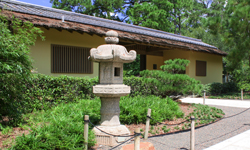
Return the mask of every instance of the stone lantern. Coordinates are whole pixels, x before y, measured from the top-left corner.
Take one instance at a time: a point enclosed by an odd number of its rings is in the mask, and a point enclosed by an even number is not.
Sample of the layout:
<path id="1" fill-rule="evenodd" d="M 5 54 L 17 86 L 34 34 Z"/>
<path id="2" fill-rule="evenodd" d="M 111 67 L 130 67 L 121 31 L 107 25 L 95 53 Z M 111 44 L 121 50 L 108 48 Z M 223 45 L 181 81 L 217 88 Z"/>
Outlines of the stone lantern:
<path id="1" fill-rule="evenodd" d="M 136 58 L 136 53 L 133 49 L 128 53 L 125 47 L 117 44 L 119 42 L 118 33 L 111 30 L 106 33 L 105 42 L 108 44 L 101 45 L 96 48 L 92 48 L 90 51 L 90 55 L 89 59 L 95 62 L 99 62 L 99 84 L 93 87 L 93 93 L 97 96 L 99 96 L 101 100 L 101 122 L 98 128 L 104 131 L 113 135 L 129 135 L 130 133 L 127 127 L 120 124 L 119 117 L 120 112 L 119 101 L 121 96 L 129 95 L 130 91 L 130 86 L 124 85 L 123 82 L 123 63 L 128 63 L 133 62 Z M 116 137 L 106 134 L 95 128 L 94 129 L 96 135 L 97 143 L 105 145 L 115 146 L 120 142 L 124 141 L 128 138 L 122 137 Z"/>

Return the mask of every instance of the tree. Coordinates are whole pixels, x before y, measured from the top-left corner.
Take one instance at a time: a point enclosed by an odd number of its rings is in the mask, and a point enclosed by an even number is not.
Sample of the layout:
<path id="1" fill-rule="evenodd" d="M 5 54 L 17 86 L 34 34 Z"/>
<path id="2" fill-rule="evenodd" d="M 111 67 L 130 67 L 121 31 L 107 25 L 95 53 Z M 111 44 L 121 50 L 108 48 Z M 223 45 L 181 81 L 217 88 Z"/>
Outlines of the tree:
<path id="1" fill-rule="evenodd" d="M 23 22 L 13 17 L 10 21 L 5 17 L 0 15 L 0 76 L 0 107 L 1 105 L 0 114 L 0 121 L 2 120 L 2 116 L 9 116 L 9 123 L 17 124 L 20 118 L 22 107 L 21 109 L 22 103 L 26 103 L 22 99 L 23 90 L 25 85 L 29 80 L 29 75 L 30 77 L 32 67 L 31 62 L 29 55 L 29 46 L 34 45 L 35 41 L 38 36 L 43 37 L 41 36 L 42 32 L 39 28 L 34 27 L 31 23 L 27 22 Z"/>
<path id="2" fill-rule="evenodd" d="M 137 2 L 130 6 L 127 12 L 127 14 L 129 17 L 130 23 L 133 23 L 134 25 L 138 25 L 142 26 L 170 32 L 173 31 L 172 27 L 172 23 L 169 19 L 170 17 L 170 13 L 169 13 L 173 8 L 173 4 L 167 0 L 150 0 L 148 1 L 141 1 Z"/>
<path id="3" fill-rule="evenodd" d="M 81 13 L 95 16 L 104 18 L 113 19 L 119 20 L 117 13 L 119 13 L 122 11 L 123 7 L 122 8 L 124 1 L 122 0 L 50 0 L 50 3 L 52 3 L 52 7 L 55 8 Z"/>
<path id="4" fill-rule="evenodd" d="M 250 8 L 250 1 L 248 0 L 230 0 L 227 5 L 225 14 L 226 13 L 228 20 L 224 25 L 227 26 L 226 32 L 225 32 L 224 36 L 226 44 L 231 45 L 232 49 L 229 54 L 228 59 L 231 63 L 231 68 L 235 68 L 240 67 L 240 64 L 246 60 L 250 60 L 250 23 L 249 25 L 250 19 L 250 14 L 249 16 Z M 250 64 L 249 61 L 248 64 Z"/>
<path id="5" fill-rule="evenodd" d="M 176 34 L 181 34 L 182 32 L 182 28 L 189 14 L 192 9 L 193 4 L 193 0 L 185 0 L 187 1 L 179 0 L 151 0 L 147 1 L 139 1 L 134 3 L 134 5 L 130 5 L 128 10 L 127 11 L 127 15 L 129 16 L 130 22 L 136 25 L 138 25 L 152 28 L 169 32 L 173 32 Z"/>

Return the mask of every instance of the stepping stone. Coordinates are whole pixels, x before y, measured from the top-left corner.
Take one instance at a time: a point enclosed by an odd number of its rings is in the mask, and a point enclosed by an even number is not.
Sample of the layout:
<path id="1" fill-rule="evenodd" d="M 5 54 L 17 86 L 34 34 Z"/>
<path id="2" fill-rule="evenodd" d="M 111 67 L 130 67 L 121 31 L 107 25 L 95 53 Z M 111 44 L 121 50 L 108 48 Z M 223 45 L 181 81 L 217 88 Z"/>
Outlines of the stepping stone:
<path id="1" fill-rule="evenodd" d="M 148 142 L 141 142 L 140 145 L 140 150 L 155 150 L 155 149 L 152 143 Z M 131 144 L 123 146 L 120 150 L 134 150 L 134 144 Z"/>

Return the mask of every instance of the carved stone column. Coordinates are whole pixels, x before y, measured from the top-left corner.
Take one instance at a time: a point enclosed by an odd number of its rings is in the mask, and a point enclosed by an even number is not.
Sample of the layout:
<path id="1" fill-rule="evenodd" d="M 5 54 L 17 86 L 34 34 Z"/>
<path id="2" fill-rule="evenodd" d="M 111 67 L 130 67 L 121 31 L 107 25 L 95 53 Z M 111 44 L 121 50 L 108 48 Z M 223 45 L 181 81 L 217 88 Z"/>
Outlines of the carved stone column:
<path id="1" fill-rule="evenodd" d="M 101 125 L 97 127 L 108 133 L 115 135 L 129 135 L 130 133 L 126 126 L 120 124 L 119 117 L 120 112 L 119 101 L 121 96 L 129 95 L 130 91 L 130 87 L 123 84 L 123 63 L 130 63 L 136 59 L 136 53 L 133 49 L 128 53 L 125 47 L 117 44 L 119 42 L 118 33 L 114 31 L 107 31 L 105 40 L 107 44 L 101 45 L 96 48 L 92 48 L 90 51 L 90 55 L 89 59 L 92 61 L 99 62 L 99 84 L 93 87 L 93 93 L 101 98 Z M 117 137 L 111 136 L 102 132 L 95 128 L 94 129 L 96 136 L 97 142 L 100 144 L 113 146 L 117 144 L 126 140 L 128 138 L 122 137 Z"/>

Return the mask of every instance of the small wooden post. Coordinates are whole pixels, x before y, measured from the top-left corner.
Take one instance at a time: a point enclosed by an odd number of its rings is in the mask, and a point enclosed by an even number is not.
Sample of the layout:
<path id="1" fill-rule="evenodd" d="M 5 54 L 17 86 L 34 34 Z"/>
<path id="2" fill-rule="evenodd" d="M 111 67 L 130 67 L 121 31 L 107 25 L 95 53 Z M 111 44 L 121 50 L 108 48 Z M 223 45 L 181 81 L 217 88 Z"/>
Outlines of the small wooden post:
<path id="1" fill-rule="evenodd" d="M 87 150 L 88 150 L 88 136 L 89 122 L 89 115 L 85 115 L 84 118 L 84 149 Z"/>
<path id="2" fill-rule="evenodd" d="M 205 101 L 206 91 L 204 89 L 203 93 L 204 91 L 203 101 L 204 106 L 205 105 Z"/>
<path id="3" fill-rule="evenodd" d="M 195 120 L 194 116 L 191 116 L 190 120 L 191 118 L 191 125 L 190 140 L 190 150 L 194 150 L 195 142 Z"/>
<path id="4" fill-rule="evenodd" d="M 241 89 L 241 100 L 243 100 L 243 89 Z"/>
<path id="5" fill-rule="evenodd" d="M 134 144 L 134 150 L 140 150 L 140 136 L 138 135 L 135 137 Z M 135 130 L 135 134 L 138 134 L 140 133 L 140 128 L 136 128 Z"/>
<path id="6" fill-rule="evenodd" d="M 148 135 L 150 122 L 150 118 L 147 117 L 146 122 L 146 126 L 144 138 L 146 141 L 148 139 Z M 151 117 L 151 109 L 148 109 L 147 116 Z"/>

